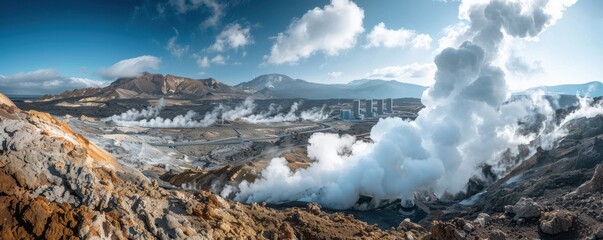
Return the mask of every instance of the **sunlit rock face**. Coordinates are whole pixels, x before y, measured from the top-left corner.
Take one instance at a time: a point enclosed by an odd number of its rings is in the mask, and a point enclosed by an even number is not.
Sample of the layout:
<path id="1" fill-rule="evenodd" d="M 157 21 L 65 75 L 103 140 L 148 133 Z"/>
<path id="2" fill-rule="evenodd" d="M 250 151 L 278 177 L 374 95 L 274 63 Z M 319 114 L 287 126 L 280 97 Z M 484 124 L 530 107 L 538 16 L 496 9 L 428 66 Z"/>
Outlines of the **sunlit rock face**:
<path id="1" fill-rule="evenodd" d="M 0 104 L 4 104 L 8 106 L 15 106 L 15 105 L 8 97 L 1 93 L 0 94 Z"/>

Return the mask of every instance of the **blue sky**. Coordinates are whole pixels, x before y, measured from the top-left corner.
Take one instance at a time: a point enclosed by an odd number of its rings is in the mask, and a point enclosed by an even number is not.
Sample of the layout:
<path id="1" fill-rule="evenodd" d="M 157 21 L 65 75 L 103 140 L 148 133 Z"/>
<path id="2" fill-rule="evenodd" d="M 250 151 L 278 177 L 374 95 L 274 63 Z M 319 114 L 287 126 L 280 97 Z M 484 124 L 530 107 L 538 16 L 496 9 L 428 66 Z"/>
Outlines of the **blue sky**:
<path id="1" fill-rule="evenodd" d="M 144 71 L 198 78 L 212 77 L 229 84 L 236 84 L 266 73 L 279 73 L 311 81 L 329 83 L 341 83 L 363 78 L 392 79 L 424 85 L 433 83 L 433 58 L 444 45 L 439 40 L 449 35 L 451 27 L 459 25 L 459 1 L 399 0 L 311 0 L 303 1 L 257 0 L 224 1 L 216 0 L 170 0 L 166 1 L 1 1 L 0 9 L 0 86 L 4 92 L 15 94 L 32 94 L 55 93 L 68 89 L 106 84 L 118 77 L 134 75 Z M 538 40 L 511 43 L 507 55 L 519 64 L 508 77 L 508 84 L 514 89 L 543 85 L 597 81 L 603 72 L 598 61 L 603 52 L 599 37 L 603 35 L 603 1 L 581 0 L 566 11 L 562 19 L 540 36 Z"/>

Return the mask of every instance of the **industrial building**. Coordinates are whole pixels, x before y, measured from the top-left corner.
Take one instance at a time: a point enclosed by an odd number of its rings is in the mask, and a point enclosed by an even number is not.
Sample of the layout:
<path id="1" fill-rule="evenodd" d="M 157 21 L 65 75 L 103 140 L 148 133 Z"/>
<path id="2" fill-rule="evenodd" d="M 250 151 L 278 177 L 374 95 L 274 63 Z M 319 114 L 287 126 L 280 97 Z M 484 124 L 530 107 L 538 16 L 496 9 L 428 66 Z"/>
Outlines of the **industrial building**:
<path id="1" fill-rule="evenodd" d="M 393 113 L 393 99 L 391 98 L 387 98 L 385 101 L 386 108 L 386 112 L 389 113 Z"/>
<path id="2" fill-rule="evenodd" d="M 341 119 L 346 120 L 350 120 L 354 119 L 357 120 L 361 120 L 365 117 L 374 117 L 390 113 L 393 113 L 393 101 L 392 97 L 387 99 L 365 99 L 365 107 L 362 111 L 360 108 L 360 100 L 353 100 L 351 112 L 350 110 L 341 110 L 341 116 L 340 114 Z M 373 102 L 376 102 L 376 108 L 373 103 Z"/>
<path id="3" fill-rule="evenodd" d="M 374 116 L 373 107 L 373 103 L 372 99 L 367 99 L 365 103 L 365 117 L 372 117 Z"/>
<path id="4" fill-rule="evenodd" d="M 351 120 L 353 116 L 352 117 L 352 112 L 349 110 L 341 110 L 340 118 L 343 120 Z"/>
<path id="5" fill-rule="evenodd" d="M 352 114 L 354 119 L 360 119 L 360 102 L 359 100 L 355 100 L 353 101 L 352 110 Z"/>
<path id="6" fill-rule="evenodd" d="M 382 99 L 378 99 L 376 100 L 377 108 L 377 114 L 381 115 L 384 114 L 384 100 Z"/>

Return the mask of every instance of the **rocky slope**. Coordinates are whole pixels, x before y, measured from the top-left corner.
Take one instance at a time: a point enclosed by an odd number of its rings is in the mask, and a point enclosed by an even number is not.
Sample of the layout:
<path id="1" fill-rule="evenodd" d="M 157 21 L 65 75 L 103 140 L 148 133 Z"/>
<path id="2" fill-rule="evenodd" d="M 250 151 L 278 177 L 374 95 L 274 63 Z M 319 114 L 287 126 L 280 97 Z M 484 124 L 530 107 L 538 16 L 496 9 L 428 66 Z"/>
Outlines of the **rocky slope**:
<path id="1" fill-rule="evenodd" d="M 77 239 L 82 238 L 123 239 L 301 239 L 349 238 L 398 239 L 408 236 L 421 237 L 428 233 L 422 228 L 403 230 L 385 231 L 343 214 L 326 214 L 315 204 L 303 209 L 295 208 L 275 210 L 259 204 L 247 205 L 226 200 L 208 192 L 159 187 L 157 181 L 147 179 L 137 170 L 118 162 L 109 154 L 88 141 L 64 123 L 45 113 L 34 111 L 24 112 L 3 101 L 0 106 L 0 207 L 0 239 Z"/>
<path id="2" fill-rule="evenodd" d="M 180 98 L 231 98 L 235 97 L 239 98 L 247 96 L 245 92 L 211 78 L 207 79 L 193 79 L 169 75 L 144 73 L 139 77 L 122 78 L 118 79 L 105 88 L 92 88 L 78 89 L 64 92 L 58 95 L 48 96 L 41 97 L 41 101 L 49 101 L 61 99 L 78 98 L 82 101 L 106 101 L 114 99 L 147 98 L 165 96 Z"/>
<path id="3" fill-rule="evenodd" d="M 603 117 L 576 120 L 568 126 L 569 134 L 552 150 L 541 150 L 506 176 L 484 187 L 480 193 L 462 202 L 432 201 L 417 201 L 420 211 L 426 212 L 417 224 L 405 219 L 393 228 L 382 229 L 357 219 L 349 214 L 323 209 L 315 203 L 300 207 L 274 209 L 261 203 L 248 205 L 225 199 L 206 191 L 165 185 L 145 176 L 138 170 L 118 161 L 104 150 L 91 143 L 64 123 L 45 113 L 34 111 L 22 111 L 0 95 L 0 239 L 220 239 L 486 239 L 534 239 L 603 239 L 603 163 Z M 231 181 L 246 177 L 246 172 L 253 172 L 250 166 L 233 166 L 213 172 L 209 171 L 191 172 L 164 178 L 178 186 L 186 185 L 187 181 L 210 184 L 212 178 L 221 177 Z M 285 156 L 290 163 L 305 167 L 305 153 L 293 151 Z"/>

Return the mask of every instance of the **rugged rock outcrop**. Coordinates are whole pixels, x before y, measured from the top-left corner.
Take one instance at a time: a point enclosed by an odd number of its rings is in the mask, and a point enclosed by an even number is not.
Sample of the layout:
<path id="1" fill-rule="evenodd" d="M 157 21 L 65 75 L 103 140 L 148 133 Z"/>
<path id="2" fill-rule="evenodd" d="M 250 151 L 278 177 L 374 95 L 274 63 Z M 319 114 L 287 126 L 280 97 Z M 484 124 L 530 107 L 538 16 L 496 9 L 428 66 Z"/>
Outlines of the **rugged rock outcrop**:
<path id="1" fill-rule="evenodd" d="M 491 220 L 491 218 L 489 214 L 483 213 L 479 213 L 477 217 L 473 222 L 483 227 L 485 227 L 489 225 Z"/>
<path id="2" fill-rule="evenodd" d="M 547 212 L 542 215 L 539 225 L 541 230 L 545 233 L 553 235 L 558 233 L 565 232 L 570 230 L 573 224 L 573 222 L 576 216 L 571 212 L 564 210 L 556 210 L 551 212 Z"/>
<path id="3" fill-rule="evenodd" d="M 8 97 L 1 93 L 0 94 L 0 104 L 4 104 L 10 107 L 15 105 Z"/>
<path id="4" fill-rule="evenodd" d="M 515 205 L 511 206 L 510 205 L 505 207 L 505 212 L 511 214 L 513 214 L 515 220 L 522 219 L 526 219 L 539 217 L 541 213 L 541 208 L 533 199 L 529 198 L 521 198 Z"/>
<path id="5" fill-rule="evenodd" d="M 599 164 L 596 168 L 592 178 L 591 179 L 580 186 L 573 192 L 569 194 L 571 195 L 578 195 L 582 194 L 595 192 L 603 190 L 603 164 Z"/>

